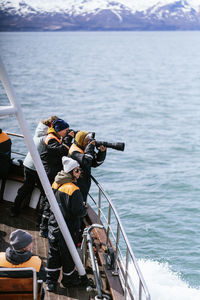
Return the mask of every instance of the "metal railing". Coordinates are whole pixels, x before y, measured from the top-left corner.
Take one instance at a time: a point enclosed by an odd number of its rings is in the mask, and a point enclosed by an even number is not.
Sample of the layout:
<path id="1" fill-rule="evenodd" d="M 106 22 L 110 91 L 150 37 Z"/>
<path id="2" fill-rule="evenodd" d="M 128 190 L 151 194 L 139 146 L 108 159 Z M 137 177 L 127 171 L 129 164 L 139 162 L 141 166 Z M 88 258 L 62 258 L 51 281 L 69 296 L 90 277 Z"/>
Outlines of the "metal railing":
<path id="1" fill-rule="evenodd" d="M 24 136 L 20 134 L 14 133 L 6 132 L 9 136 L 18 137 L 16 138 L 20 137 L 18 138 L 23 138 L 24 140 Z M 14 151 L 15 150 L 12 150 L 12 154 L 17 154 L 17 155 L 25 157 L 26 155 L 22 153 Z"/>
<path id="2" fill-rule="evenodd" d="M 144 300 L 150 300 L 150 294 L 142 274 L 132 250 L 129 242 L 121 222 L 118 214 L 111 200 L 105 192 L 97 180 L 91 175 L 92 180 L 95 184 L 98 189 L 96 193 L 94 190 L 94 195 L 98 198 L 97 202 L 92 195 L 91 191 L 89 195 L 95 204 L 93 208 L 96 212 L 99 219 L 99 223 L 102 223 L 106 231 L 106 246 L 107 248 L 111 246 L 115 249 L 115 262 L 114 267 L 113 276 L 118 275 L 120 279 L 122 286 L 124 290 L 124 299 Z"/>

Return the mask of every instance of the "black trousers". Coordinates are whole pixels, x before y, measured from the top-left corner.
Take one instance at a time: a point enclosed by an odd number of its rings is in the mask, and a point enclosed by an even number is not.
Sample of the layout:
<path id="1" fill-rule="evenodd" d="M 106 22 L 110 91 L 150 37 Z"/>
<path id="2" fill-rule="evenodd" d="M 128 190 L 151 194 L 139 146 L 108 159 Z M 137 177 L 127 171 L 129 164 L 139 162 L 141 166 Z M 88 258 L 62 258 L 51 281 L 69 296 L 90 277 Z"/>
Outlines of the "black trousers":
<path id="1" fill-rule="evenodd" d="M 1 159 L 0 157 L 0 179 L 6 179 L 8 176 L 11 164 L 11 160 L 9 159 Z"/>
<path id="2" fill-rule="evenodd" d="M 32 170 L 26 167 L 24 167 L 24 182 L 22 186 L 19 189 L 17 193 L 17 195 L 14 202 L 14 211 L 19 214 L 21 205 L 24 199 L 30 199 L 30 197 L 36 184 L 40 190 L 42 194 L 43 195 L 44 195 L 44 191 L 41 184 L 37 171 Z"/>
<path id="3" fill-rule="evenodd" d="M 40 227 L 40 231 L 42 231 L 45 233 L 49 232 L 48 231 L 48 223 L 51 212 L 51 210 L 50 205 L 46 196 L 45 196 L 40 200 L 43 200 L 39 203 L 41 203 L 40 208 L 39 221 Z M 48 169 L 46 165 L 45 167 L 45 170 L 47 174 L 48 180 L 49 178 L 50 185 L 52 185 L 55 179 L 55 177 L 57 174 L 58 173 L 56 167 L 55 169 L 51 168 Z"/>
<path id="4" fill-rule="evenodd" d="M 75 268 L 75 265 L 72 258 L 64 239 L 59 229 L 53 236 L 50 232 L 48 238 L 49 246 L 48 253 L 47 266 L 46 271 L 47 269 L 47 282 L 57 282 L 60 274 L 61 266 L 62 268 L 62 276 L 64 280 L 66 276 L 70 276 L 73 272 Z"/>

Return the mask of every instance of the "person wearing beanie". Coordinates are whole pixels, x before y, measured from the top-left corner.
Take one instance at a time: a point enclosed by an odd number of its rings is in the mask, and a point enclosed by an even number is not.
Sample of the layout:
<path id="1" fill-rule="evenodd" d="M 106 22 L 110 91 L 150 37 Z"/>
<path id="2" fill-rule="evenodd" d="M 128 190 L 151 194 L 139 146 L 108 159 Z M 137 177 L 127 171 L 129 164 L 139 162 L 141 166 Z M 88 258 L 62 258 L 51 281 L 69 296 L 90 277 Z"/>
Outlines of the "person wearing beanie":
<path id="1" fill-rule="evenodd" d="M 77 161 L 79 163 L 82 170 L 82 174 L 80 178 L 77 180 L 77 184 L 80 189 L 81 193 L 82 193 L 85 204 L 87 200 L 87 196 L 91 185 L 91 168 L 100 166 L 104 161 L 106 157 L 106 149 L 107 148 L 102 145 L 99 147 L 98 152 L 95 152 L 95 140 L 91 138 L 91 133 L 89 133 L 85 131 L 80 131 L 75 135 L 75 139 L 69 150 L 69 156 L 73 159 Z"/>
<path id="2" fill-rule="evenodd" d="M 52 126 L 48 128 L 48 134 L 45 140 L 45 147 L 44 151 L 40 155 L 41 159 L 48 177 L 50 184 L 52 184 L 58 172 L 62 170 L 62 157 L 68 155 L 68 151 L 71 144 L 71 141 L 74 136 L 74 132 L 72 131 L 69 132 L 69 124 L 61 119 L 57 119 L 52 122 Z M 43 208 L 40 226 L 40 235 L 44 237 L 48 237 L 48 221 L 50 213 L 50 205 L 46 196 L 43 202 Z M 67 144 L 63 140 L 66 136 L 70 137 Z"/>
<path id="3" fill-rule="evenodd" d="M 55 131 L 59 133 L 60 131 L 60 134 L 62 137 L 62 133 L 61 132 L 66 129 L 69 129 L 69 124 L 63 120 L 62 119 L 58 119 L 53 121 L 53 126 L 55 130 Z M 65 133 L 64 136 L 66 135 Z"/>
<path id="4" fill-rule="evenodd" d="M 71 144 L 67 145 L 63 143 L 62 144 L 62 139 L 68 134 L 69 128 L 69 124 L 63 120 L 61 119 L 57 119 L 52 122 L 52 126 L 48 128 L 48 133 L 45 140 L 45 144 L 46 146 L 44 150 L 40 155 L 45 169 L 46 171 L 51 184 L 52 184 L 56 175 L 62 168 L 62 156 L 66 156 L 68 155 L 68 151 Z M 74 133 L 70 131 L 70 135 L 73 139 Z"/>
<path id="5" fill-rule="evenodd" d="M 64 156 L 62 158 L 63 170 L 58 173 L 52 186 L 56 198 L 75 245 L 78 243 L 80 224 L 80 220 L 86 215 L 87 211 L 83 201 L 82 195 L 76 184 L 77 180 L 80 176 L 81 172 L 80 167 L 78 162 L 68 157 Z M 75 269 L 75 265 L 55 218 L 54 214 L 51 212 L 48 225 L 49 234 L 48 235 L 49 244 L 47 264 L 47 290 L 52 292 L 56 290 L 57 282 L 60 275 L 60 270 L 62 266 L 62 283 L 64 287 L 68 287 L 81 285 L 81 281 L 77 272 Z"/>
<path id="6" fill-rule="evenodd" d="M 10 138 L 5 132 L 0 129 L 0 167 L 0 179 L 6 179 L 8 175 L 11 163 L 11 147 L 12 143 Z"/>
<path id="7" fill-rule="evenodd" d="M 33 240 L 32 235 L 24 230 L 19 229 L 14 231 L 10 234 L 9 242 L 11 246 L 6 249 L 6 252 L 0 252 L 0 277 L 28 277 L 32 276 L 32 272 L 25 270 L 19 273 L 19 272 L 6 273 L 5 271 L 1 271 L 1 268 L 21 268 L 32 267 L 36 270 L 38 278 L 44 281 L 46 280 L 46 272 L 43 265 L 41 260 L 39 257 L 32 254 Z"/>
<path id="8" fill-rule="evenodd" d="M 11 216 L 14 217 L 19 215 L 20 213 L 21 207 L 24 200 L 25 199 L 30 199 L 33 191 L 35 187 L 36 184 L 38 188 L 39 188 L 41 192 L 40 207 L 38 219 L 38 223 L 40 223 L 41 217 L 41 212 L 44 205 L 44 200 L 45 194 L 41 183 L 35 167 L 31 156 L 30 152 L 28 152 L 25 158 L 23 163 L 24 167 L 24 182 L 22 186 L 18 189 L 17 195 L 14 201 L 13 207 L 11 209 Z M 47 135 L 48 128 L 51 127 L 52 122 L 59 118 L 56 116 L 52 116 L 48 118 L 40 121 L 35 131 L 33 139 L 39 154 L 43 152 L 45 148 L 46 147 L 44 142 Z"/>

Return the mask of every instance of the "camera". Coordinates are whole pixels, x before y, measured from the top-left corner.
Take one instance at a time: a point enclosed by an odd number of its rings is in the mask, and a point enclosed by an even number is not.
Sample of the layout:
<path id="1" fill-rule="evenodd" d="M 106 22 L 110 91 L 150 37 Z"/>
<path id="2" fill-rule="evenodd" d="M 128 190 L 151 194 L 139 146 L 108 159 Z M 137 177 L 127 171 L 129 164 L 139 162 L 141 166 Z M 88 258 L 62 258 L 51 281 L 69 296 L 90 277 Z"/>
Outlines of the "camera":
<path id="1" fill-rule="evenodd" d="M 102 141 L 98 141 L 96 140 L 95 139 L 95 132 L 91 132 L 87 134 L 89 135 L 87 136 L 89 136 L 91 141 L 94 140 L 95 140 L 95 147 L 96 146 L 98 149 L 102 144 L 105 147 L 114 149 L 120 151 L 124 151 L 125 145 L 125 143 L 121 142 L 112 143 L 110 142 Z"/>

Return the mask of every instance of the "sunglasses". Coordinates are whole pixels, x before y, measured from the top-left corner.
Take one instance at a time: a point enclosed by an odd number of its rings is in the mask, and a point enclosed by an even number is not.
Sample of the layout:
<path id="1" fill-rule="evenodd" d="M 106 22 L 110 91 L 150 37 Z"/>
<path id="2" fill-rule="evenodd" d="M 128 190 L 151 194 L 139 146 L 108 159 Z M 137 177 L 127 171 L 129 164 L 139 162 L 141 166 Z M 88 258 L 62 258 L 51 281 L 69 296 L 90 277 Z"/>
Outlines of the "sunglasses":
<path id="1" fill-rule="evenodd" d="M 77 173 L 81 172 L 81 169 L 74 169 L 74 172 Z"/>

